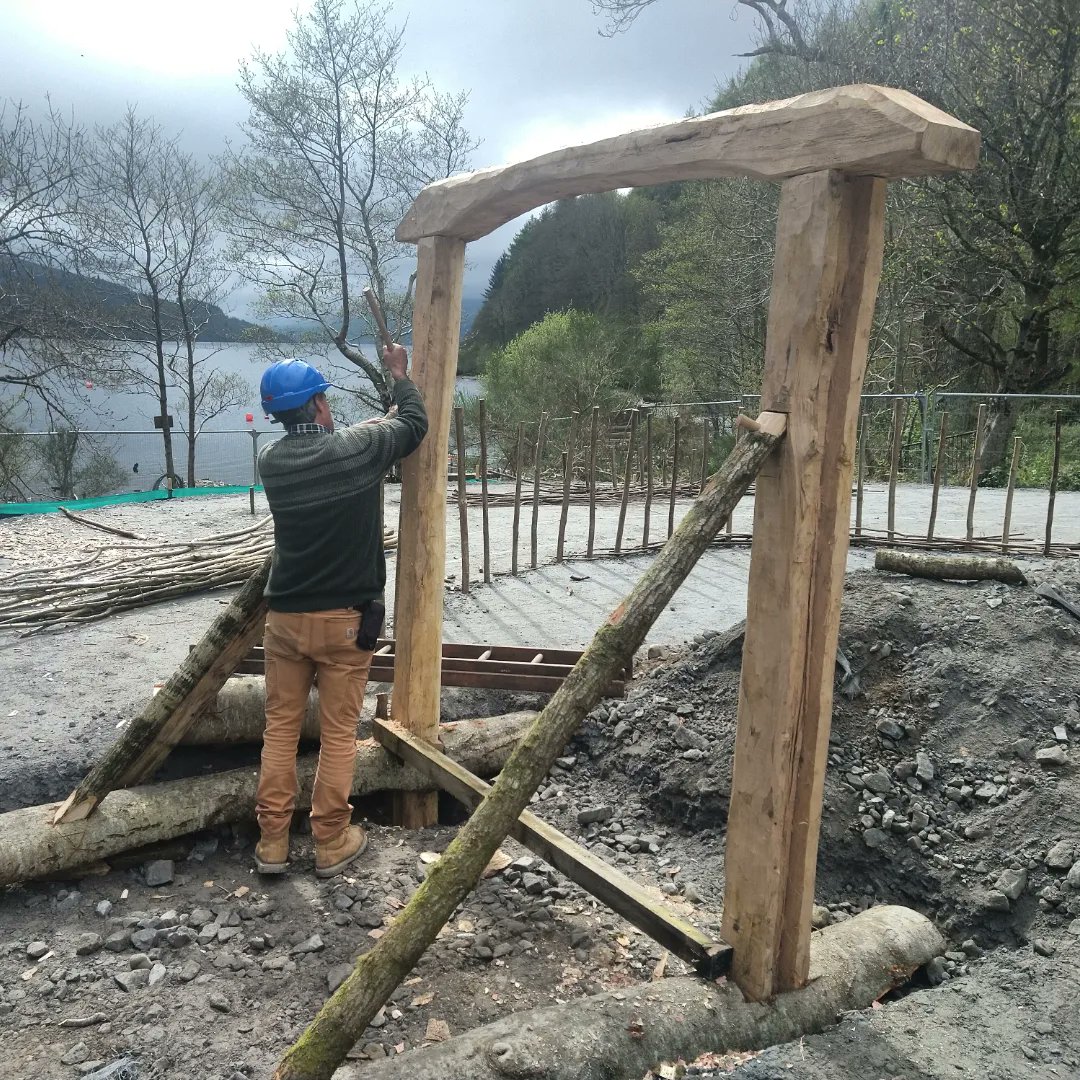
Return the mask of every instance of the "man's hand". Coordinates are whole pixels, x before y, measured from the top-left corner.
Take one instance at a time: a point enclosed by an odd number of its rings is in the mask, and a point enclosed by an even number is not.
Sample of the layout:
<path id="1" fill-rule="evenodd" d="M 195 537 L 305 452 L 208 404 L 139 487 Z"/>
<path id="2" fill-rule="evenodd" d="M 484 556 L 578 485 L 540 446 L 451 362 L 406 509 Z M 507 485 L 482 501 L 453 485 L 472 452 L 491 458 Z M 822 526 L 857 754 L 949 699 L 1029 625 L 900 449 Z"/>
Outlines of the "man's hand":
<path id="1" fill-rule="evenodd" d="M 382 360 L 385 367 L 395 380 L 406 377 L 408 362 L 408 355 L 404 346 L 395 343 L 391 346 L 384 347 Z"/>

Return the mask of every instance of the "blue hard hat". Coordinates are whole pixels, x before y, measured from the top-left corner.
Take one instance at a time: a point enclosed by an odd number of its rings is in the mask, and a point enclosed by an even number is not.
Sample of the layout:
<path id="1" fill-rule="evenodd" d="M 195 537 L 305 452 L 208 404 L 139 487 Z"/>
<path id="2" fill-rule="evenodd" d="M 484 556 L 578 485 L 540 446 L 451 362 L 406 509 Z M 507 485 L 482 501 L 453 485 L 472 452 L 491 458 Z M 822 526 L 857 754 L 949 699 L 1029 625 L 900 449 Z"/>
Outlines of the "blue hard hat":
<path id="1" fill-rule="evenodd" d="M 273 363 L 263 374 L 260 386 L 260 392 L 263 409 L 268 413 L 285 412 L 302 406 L 315 395 L 326 391 L 331 385 L 318 370 L 304 360 L 296 359 L 286 359 Z"/>

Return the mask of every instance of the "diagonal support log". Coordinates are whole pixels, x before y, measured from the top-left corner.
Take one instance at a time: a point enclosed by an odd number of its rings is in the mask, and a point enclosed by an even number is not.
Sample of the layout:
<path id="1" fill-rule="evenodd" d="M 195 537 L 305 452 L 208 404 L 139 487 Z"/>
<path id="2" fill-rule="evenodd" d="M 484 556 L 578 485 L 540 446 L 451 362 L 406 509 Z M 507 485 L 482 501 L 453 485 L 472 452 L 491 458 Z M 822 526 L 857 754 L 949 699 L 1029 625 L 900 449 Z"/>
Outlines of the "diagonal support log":
<path id="1" fill-rule="evenodd" d="M 728 458 L 635 588 L 597 632 L 585 653 L 519 744 L 489 793 L 375 948 L 360 958 L 350 975 L 279 1064 L 274 1080 L 328 1080 L 366 1026 L 430 945 L 458 905 L 474 887 L 488 861 L 509 832 L 539 784 L 586 714 L 597 704 L 614 673 L 629 665 L 648 631 L 711 542 L 736 503 L 742 498 L 783 434 L 787 420 L 781 413 L 762 413 L 758 431 L 750 433 Z"/>
<path id="2" fill-rule="evenodd" d="M 268 555 L 263 564 L 219 615 L 173 675 L 61 805 L 54 815 L 53 824 L 69 823 L 86 819 L 110 792 L 148 780 L 203 710 L 211 702 L 255 641 L 261 637 L 267 605 L 263 595 L 272 561 Z"/>

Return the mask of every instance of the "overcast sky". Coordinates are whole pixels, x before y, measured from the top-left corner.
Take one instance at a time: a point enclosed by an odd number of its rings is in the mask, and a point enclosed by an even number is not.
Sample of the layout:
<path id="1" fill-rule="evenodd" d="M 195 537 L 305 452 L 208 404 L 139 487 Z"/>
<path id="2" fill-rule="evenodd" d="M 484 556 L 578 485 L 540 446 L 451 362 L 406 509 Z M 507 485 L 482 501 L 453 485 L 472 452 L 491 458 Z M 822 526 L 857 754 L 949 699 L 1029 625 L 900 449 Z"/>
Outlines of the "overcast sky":
<path id="1" fill-rule="evenodd" d="M 407 22 L 404 73 L 427 71 L 440 88 L 470 91 L 466 125 L 483 143 L 474 155 L 474 168 L 500 164 L 682 116 L 689 109 L 699 109 L 714 89 L 743 63 L 733 55 L 747 50 L 753 28 L 749 13 L 729 0 L 657 0 L 626 34 L 606 39 L 588 0 L 392 0 L 392 21 Z M 86 123 L 113 123 L 132 102 L 169 130 L 182 132 L 186 148 L 199 153 L 217 153 L 236 132 L 246 108 L 235 86 L 239 61 L 257 47 L 273 51 L 283 47 L 295 0 L 0 0 L 0 98 L 39 103 L 47 94 Z M 519 221 L 470 246 L 466 295 L 483 291 L 492 264 L 520 226 Z"/>

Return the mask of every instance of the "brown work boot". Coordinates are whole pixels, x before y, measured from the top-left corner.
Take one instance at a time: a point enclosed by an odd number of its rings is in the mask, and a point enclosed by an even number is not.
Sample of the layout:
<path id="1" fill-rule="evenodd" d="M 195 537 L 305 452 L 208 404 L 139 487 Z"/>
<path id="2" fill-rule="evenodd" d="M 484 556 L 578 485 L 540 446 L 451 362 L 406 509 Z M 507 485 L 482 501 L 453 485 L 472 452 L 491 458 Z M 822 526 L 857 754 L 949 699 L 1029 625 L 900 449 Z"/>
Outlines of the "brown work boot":
<path id="1" fill-rule="evenodd" d="M 255 848 L 255 861 L 258 872 L 262 874 L 281 874 L 285 872 L 288 865 L 289 851 L 289 836 L 287 832 L 277 836 L 262 835 Z"/>
<path id="2" fill-rule="evenodd" d="M 367 845 L 367 835 L 360 826 L 350 825 L 331 840 L 316 843 L 315 858 L 316 875 L 321 878 L 329 878 L 335 876 L 344 870 L 351 861 L 363 853 Z"/>

